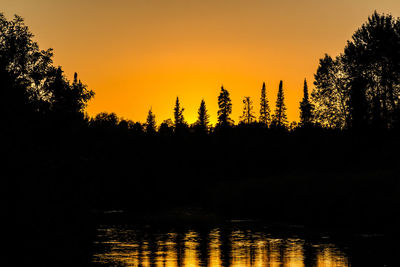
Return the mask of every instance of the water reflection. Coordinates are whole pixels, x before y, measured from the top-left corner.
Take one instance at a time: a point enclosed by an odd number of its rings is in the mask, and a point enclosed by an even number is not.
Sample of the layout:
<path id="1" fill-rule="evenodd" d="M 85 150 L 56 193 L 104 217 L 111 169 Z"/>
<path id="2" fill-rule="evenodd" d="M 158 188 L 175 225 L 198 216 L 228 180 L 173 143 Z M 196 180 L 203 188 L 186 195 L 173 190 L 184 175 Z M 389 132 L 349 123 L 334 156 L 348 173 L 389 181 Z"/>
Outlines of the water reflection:
<path id="1" fill-rule="evenodd" d="M 345 254 L 332 244 L 324 243 L 312 244 L 302 239 L 296 238 L 275 238 L 267 233 L 250 230 L 236 229 L 214 229 L 207 231 L 196 231 L 192 230 L 168 232 L 143 230 L 126 229 L 119 227 L 99 229 L 98 240 L 95 245 L 98 252 L 94 255 L 94 264 L 107 266 L 174 267 L 183 266 L 187 267 L 204 266 L 210 267 L 229 266 L 233 267 L 246 266 L 288 266 L 292 267 L 313 266 L 348 266 L 348 260 Z"/>

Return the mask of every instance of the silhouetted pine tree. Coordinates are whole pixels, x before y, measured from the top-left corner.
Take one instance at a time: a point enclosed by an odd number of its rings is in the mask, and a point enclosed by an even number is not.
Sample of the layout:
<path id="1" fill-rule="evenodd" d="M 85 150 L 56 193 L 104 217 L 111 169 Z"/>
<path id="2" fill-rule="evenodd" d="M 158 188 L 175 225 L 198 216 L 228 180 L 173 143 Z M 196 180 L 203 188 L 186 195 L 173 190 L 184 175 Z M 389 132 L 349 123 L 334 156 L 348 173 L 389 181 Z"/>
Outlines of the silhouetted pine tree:
<path id="1" fill-rule="evenodd" d="M 254 122 L 255 122 L 255 115 L 254 115 L 252 102 L 250 98 L 251 97 L 245 97 L 243 101 L 244 106 L 243 109 L 243 113 L 241 117 L 240 116 L 241 121 L 240 121 L 241 123 L 250 124 Z"/>
<path id="2" fill-rule="evenodd" d="M 218 113 L 218 125 L 224 127 L 230 126 L 233 122 L 231 118 L 229 117 L 232 112 L 232 105 L 230 97 L 229 92 L 222 87 L 224 86 L 221 86 L 221 91 L 219 96 L 218 97 L 218 103 L 219 109 L 217 115 Z"/>
<path id="3" fill-rule="evenodd" d="M 268 127 L 271 123 L 270 109 L 268 100 L 266 94 L 266 88 L 265 83 L 264 81 L 261 92 L 260 105 L 260 113 L 259 122 L 263 124 Z"/>
<path id="4" fill-rule="evenodd" d="M 308 88 L 306 78 L 304 81 L 303 98 L 301 102 L 300 103 L 300 125 L 303 126 L 308 126 L 312 124 L 313 120 L 313 106 L 309 100 Z"/>
<path id="5" fill-rule="evenodd" d="M 148 115 L 146 121 L 145 130 L 146 128 L 146 133 L 150 134 L 154 134 L 156 131 L 156 123 L 155 116 L 152 111 L 152 109 L 150 109 L 148 113 Z"/>
<path id="6" fill-rule="evenodd" d="M 276 103 L 275 114 L 273 115 L 272 122 L 273 125 L 279 127 L 283 127 L 287 128 L 288 124 L 288 121 L 286 113 L 286 107 L 284 102 L 283 83 L 281 79 L 279 86 Z"/>
<path id="7" fill-rule="evenodd" d="M 197 129 L 201 130 L 202 131 L 207 131 L 209 127 L 209 116 L 204 99 L 203 99 L 198 110 L 198 118 L 195 124 L 196 124 Z"/>
<path id="8" fill-rule="evenodd" d="M 181 109 L 180 104 L 178 96 L 176 99 L 176 103 L 174 109 L 174 124 L 175 128 L 178 128 L 184 125 L 185 123 L 183 115 L 184 108 L 182 108 Z"/>

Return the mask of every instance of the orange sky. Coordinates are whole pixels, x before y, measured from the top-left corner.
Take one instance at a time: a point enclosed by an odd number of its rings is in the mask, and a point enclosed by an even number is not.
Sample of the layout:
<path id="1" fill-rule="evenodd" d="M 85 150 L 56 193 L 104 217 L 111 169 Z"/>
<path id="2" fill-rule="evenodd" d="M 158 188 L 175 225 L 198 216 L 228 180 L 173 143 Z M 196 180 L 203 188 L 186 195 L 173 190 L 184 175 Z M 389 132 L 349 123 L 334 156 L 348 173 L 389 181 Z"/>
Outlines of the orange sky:
<path id="1" fill-rule="evenodd" d="M 97 94 L 86 109 L 91 116 L 103 111 L 116 113 L 121 117 L 144 122 L 151 106 L 158 123 L 172 117 L 176 95 L 180 98 L 186 120 L 191 123 L 195 121 L 201 98 L 205 99 L 213 124 L 216 120 L 217 100 L 221 84 L 230 92 L 233 103 L 233 118 L 237 123 L 242 111 L 242 98 L 249 95 L 254 103 L 254 108 L 258 116 L 260 91 L 263 81 L 267 86 L 267 94 L 273 111 L 279 82 L 283 81 L 289 120 L 298 120 L 299 113 L 298 109 L 304 78 L 308 79 L 310 90 L 319 59 L 326 53 L 336 55 L 341 52 L 354 31 L 360 26 L 375 9 L 379 12 L 390 13 L 396 17 L 400 16 L 400 0 L 338 0 L 334 1 L 314 0 L 138 0 L 67 0 L 0 0 L 1 11 L 10 19 L 14 13 L 23 16 L 42 49 L 53 48 L 55 52 L 55 65 L 62 65 L 70 80 L 76 70 L 81 79 Z"/>

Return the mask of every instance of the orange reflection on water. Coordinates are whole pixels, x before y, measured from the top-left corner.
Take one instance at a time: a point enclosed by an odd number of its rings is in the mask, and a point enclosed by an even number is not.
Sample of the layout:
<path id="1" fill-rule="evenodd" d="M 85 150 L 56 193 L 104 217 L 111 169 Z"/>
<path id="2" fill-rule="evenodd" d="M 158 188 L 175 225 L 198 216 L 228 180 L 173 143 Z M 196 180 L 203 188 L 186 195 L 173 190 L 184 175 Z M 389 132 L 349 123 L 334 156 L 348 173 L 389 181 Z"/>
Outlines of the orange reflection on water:
<path id="1" fill-rule="evenodd" d="M 347 258 L 340 254 L 336 248 L 332 246 L 327 246 L 320 250 L 320 251 L 317 255 L 317 266 L 326 267 L 335 267 L 348 266 Z M 342 264 L 345 263 L 345 265 Z"/>
<path id="2" fill-rule="evenodd" d="M 192 230 L 183 232 L 153 232 L 146 230 L 129 230 L 117 227 L 113 228 L 100 229 L 96 246 L 99 251 L 94 257 L 94 264 L 111 266 L 170 267 L 195 267 L 199 266 L 216 267 L 222 266 L 231 267 L 254 266 L 258 267 L 265 266 L 282 266 L 293 267 L 316 266 L 320 267 L 349 266 L 347 256 L 332 244 L 311 244 L 302 239 L 296 238 L 277 239 L 266 233 L 249 230 L 222 230 L 217 228 L 209 231 L 196 231 Z"/>

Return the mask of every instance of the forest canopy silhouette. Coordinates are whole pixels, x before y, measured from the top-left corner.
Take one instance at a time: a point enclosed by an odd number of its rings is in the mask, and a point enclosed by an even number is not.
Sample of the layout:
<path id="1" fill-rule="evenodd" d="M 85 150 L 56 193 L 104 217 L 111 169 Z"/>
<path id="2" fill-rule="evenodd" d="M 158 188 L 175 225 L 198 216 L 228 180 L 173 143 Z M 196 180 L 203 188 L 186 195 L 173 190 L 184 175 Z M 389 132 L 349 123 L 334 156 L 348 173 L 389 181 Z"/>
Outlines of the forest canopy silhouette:
<path id="1" fill-rule="evenodd" d="M 275 108 L 269 106 L 268 91 L 264 82 L 261 89 L 260 112 L 256 117 L 250 97 L 244 97 L 243 114 L 238 123 L 268 128 L 275 127 L 292 130 L 297 127 L 311 126 L 333 129 L 394 129 L 399 127 L 400 93 L 400 20 L 391 16 L 374 12 L 368 19 L 353 35 L 346 45 L 343 52 L 334 58 L 328 55 L 322 57 L 315 75 L 314 88 L 309 96 L 307 81 L 304 82 L 304 96 L 299 105 L 300 121 L 289 124 L 287 120 L 283 83 L 280 82 Z M 157 126 L 153 113 L 143 125 L 118 118 L 115 114 L 100 114 L 91 119 L 83 114 L 88 101 L 94 97 L 94 92 L 80 81 L 75 73 L 72 83 L 66 78 L 61 67 L 53 66 L 53 49 L 41 50 L 21 17 L 16 16 L 10 21 L 1 13 L 1 52 L 1 98 L 8 100 L 3 102 L 2 109 L 5 119 L 3 126 L 5 131 L 37 120 L 45 124 L 64 121 L 64 126 L 73 124 L 102 125 L 116 126 L 121 123 L 121 127 L 154 134 L 168 129 L 179 132 L 186 130 L 196 131 L 213 130 L 208 121 L 205 126 L 205 117 L 209 118 L 204 100 L 201 103 L 199 116 L 195 124 L 188 126 L 184 118 L 184 108 L 180 108 L 180 104 L 178 96 L 174 110 L 174 120 L 172 124 L 167 120 Z M 232 106 L 228 89 L 222 87 L 218 100 L 218 121 L 216 128 L 234 127 L 234 121 L 230 117 Z"/>
<path id="2" fill-rule="evenodd" d="M 90 90 L 79 80 L 76 72 L 72 83 L 64 76 L 62 68 L 54 66 L 52 60 L 53 54 L 52 49 L 44 50 L 40 50 L 38 44 L 32 40 L 33 36 L 21 17 L 15 16 L 13 20 L 8 21 L 3 14 L 0 14 L 0 67 L 1 97 L 2 101 L 1 110 L 4 120 L 2 125 L 7 130 L 30 123 L 33 120 L 52 120 L 57 119 L 69 124 L 83 119 L 83 113 L 88 101 L 94 96 L 94 92 Z"/>

